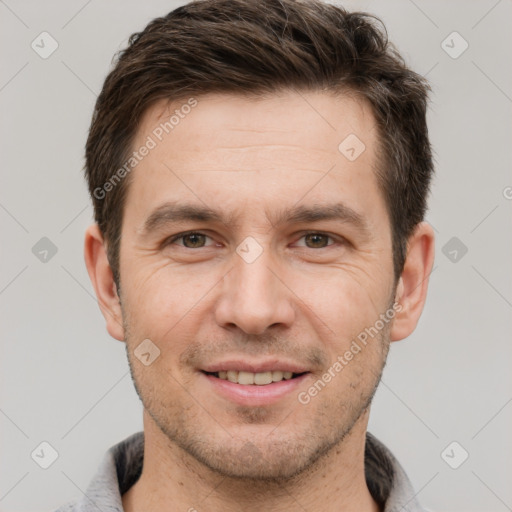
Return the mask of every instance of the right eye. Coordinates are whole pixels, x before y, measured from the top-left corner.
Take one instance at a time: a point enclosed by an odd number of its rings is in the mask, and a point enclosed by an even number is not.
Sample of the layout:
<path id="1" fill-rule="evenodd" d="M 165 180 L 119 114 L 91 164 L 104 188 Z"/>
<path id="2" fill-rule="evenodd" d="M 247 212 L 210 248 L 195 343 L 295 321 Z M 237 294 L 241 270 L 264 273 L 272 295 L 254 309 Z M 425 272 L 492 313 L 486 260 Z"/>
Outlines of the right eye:
<path id="1" fill-rule="evenodd" d="M 185 233 L 182 233 L 175 236 L 170 239 L 166 244 L 173 244 L 179 241 L 183 242 L 176 244 L 183 247 L 191 249 L 195 249 L 205 247 L 207 247 L 206 241 L 207 239 L 211 240 L 211 238 L 204 234 L 199 232 L 189 232 Z"/>

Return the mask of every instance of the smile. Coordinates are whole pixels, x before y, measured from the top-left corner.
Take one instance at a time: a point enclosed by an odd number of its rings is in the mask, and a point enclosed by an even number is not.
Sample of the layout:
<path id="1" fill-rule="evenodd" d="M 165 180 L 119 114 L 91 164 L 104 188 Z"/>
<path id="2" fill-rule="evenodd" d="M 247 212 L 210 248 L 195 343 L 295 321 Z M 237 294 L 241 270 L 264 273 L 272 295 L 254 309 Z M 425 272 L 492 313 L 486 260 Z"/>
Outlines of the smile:
<path id="1" fill-rule="evenodd" d="M 270 384 L 276 382 L 280 382 L 284 380 L 289 380 L 298 377 L 304 373 L 295 373 L 287 371 L 268 371 L 255 373 L 246 371 L 240 371 L 228 370 L 230 371 L 204 372 L 208 375 L 211 375 L 220 379 L 243 385 L 254 385 L 261 386 Z"/>
<path id="2" fill-rule="evenodd" d="M 285 371 L 273 371 L 255 372 L 228 370 L 220 370 L 216 372 L 203 371 L 199 371 L 206 393 L 211 392 L 220 397 L 238 405 L 254 407 L 269 406 L 273 404 L 278 404 L 281 400 L 296 396 L 297 392 L 303 387 L 305 379 L 309 379 L 312 374 L 310 372 L 296 373 Z"/>

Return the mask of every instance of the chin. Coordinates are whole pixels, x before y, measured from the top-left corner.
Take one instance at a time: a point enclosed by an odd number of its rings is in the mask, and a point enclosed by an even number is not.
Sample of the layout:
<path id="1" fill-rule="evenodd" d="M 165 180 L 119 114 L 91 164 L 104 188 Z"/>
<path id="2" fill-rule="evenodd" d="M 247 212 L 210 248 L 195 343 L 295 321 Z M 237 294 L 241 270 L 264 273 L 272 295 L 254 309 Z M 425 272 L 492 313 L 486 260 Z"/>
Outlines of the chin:
<path id="1" fill-rule="evenodd" d="M 270 439 L 271 435 L 259 436 L 245 436 L 236 440 L 232 438 L 214 444 L 210 442 L 208 445 L 196 443 L 188 446 L 181 446 L 194 458 L 215 473 L 234 480 L 250 480 L 264 482 L 285 482 L 291 480 L 314 467 L 315 463 L 335 445 L 339 440 L 319 439 L 315 436 L 290 436 L 285 439 Z"/>

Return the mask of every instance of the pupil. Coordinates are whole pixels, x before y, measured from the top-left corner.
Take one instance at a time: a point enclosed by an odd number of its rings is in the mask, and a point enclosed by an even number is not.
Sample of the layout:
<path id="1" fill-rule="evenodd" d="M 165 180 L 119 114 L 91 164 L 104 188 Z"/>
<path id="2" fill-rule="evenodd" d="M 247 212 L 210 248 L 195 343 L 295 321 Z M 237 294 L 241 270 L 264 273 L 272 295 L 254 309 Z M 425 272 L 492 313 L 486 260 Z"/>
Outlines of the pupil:
<path id="1" fill-rule="evenodd" d="M 316 247 L 320 247 L 318 246 L 325 247 L 326 245 L 326 239 L 325 235 L 317 234 L 311 234 L 306 236 L 309 241 L 312 241 L 312 245 Z"/>
<path id="2" fill-rule="evenodd" d="M 196 234 L 190 234 L 185 237 L 184 240 L 192 243 L 186 243 L 184 244 L 188 247 L 196 247 L 201 246 L 204 241 L 204 235 Z"/>

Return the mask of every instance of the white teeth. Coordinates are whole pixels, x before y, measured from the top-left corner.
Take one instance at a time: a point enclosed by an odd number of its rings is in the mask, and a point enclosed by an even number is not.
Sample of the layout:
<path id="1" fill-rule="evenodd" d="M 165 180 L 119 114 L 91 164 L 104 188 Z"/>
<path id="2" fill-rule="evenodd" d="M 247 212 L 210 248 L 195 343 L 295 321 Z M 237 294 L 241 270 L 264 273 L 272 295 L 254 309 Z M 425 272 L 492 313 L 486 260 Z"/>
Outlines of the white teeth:
<path id="1" fill-rule="evenodd" d="M 255 383 L 255 376 L 259 374 L 256 374 L 244 371 L 240 371 L 239 373 L 238 371 L 238 383 L 240 384 L 247 385 L 251 385 Z"/>
<path id="2" fill-rule="evenodd" d="M 283 372 L 281 371 L 273 371 L 272 374 L 272 381 L 274 382 L 278 382 L 282 380 L 283 380 Z"/>
<path id="3" fill-rule="evenodd" d="M 227 379 L 231 382 L 237 383 L 238 381 L 238 372 L 234 371 L 227 371 Z"/>
<path id="4" fill-rule="evenodd" d="M 267 372 L 258 373 L 254 374 L 254 383 L 258 385 L 264 385 L 269 384 L 273 381 L 272 372 L 269 371 Z"/>
<path id="5" fill-rule="evenodd" d="M 275 382 L 279 382 L 283 380 L 288 380 L 292 378 L 293 374 L 292 372 L 270 371 L 255 373 L 244 371 L 234 371 L 230 370 L 228 371 L 220 371 L 215 374 L 221 379 L 244 385 L 266 385 Z"/>

